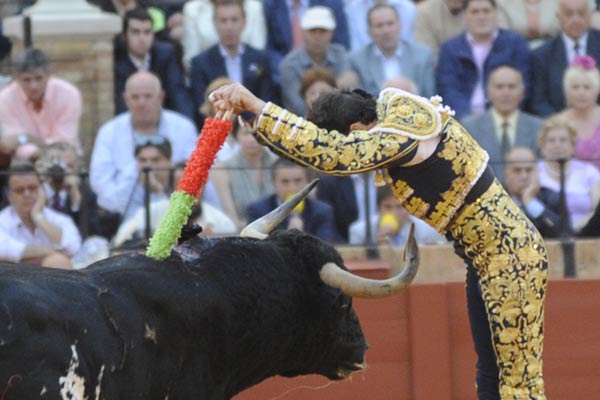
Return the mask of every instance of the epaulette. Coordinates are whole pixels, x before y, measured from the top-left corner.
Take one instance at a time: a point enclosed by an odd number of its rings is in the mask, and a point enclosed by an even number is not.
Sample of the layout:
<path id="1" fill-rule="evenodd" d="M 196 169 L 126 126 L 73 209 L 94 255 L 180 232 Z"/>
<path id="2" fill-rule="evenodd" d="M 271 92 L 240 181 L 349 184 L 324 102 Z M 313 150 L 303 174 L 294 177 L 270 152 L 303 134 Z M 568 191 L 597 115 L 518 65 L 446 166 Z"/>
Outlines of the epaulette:
<path id="1" fill-rule="evenodd" d="M 378 131 L 383 132 L 394 133 L 417 140 L 425 140 L 437 136 L 441 133 L 444 124 L 448 117 L 455 114 L 448 106 L 443 106 L 441 97 L 437 96 L 427 99 L 399 89 L 392 88 L 388 88 L 381 91 L 377 101 L 377 111 L 379 123 L 377 127 Z"/>

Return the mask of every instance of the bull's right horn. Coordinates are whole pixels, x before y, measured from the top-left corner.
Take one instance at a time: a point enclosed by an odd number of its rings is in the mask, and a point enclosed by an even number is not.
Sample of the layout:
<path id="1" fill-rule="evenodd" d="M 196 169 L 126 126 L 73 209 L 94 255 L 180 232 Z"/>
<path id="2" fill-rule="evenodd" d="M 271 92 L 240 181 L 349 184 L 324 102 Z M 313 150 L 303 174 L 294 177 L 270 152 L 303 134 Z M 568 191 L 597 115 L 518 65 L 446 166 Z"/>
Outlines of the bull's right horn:
<path id="1" fill-rule="evenodd" d="M 330 262 L 325 264 L 320 271 L 320 276 L 322 281 L 329 286 L 339 288 L 345 294 L 352 297 L 369 298 L 380 298 L 389 296 L 400 292 L 406 288 L 413 280 L 418 270 L 419 262 L 419 256 L 418 247 L 414 235 L 414 223 L 411 227 L 409 237 L 405 246 L 404 258 L 406 261 L 406 266 L 400 273 L 393 277 L 385 280 L 376 280 L 360 277 L 349 272 L 341 268 L 334 263 Z"/>
<path id="2" fill-rule="evenodd" d="M 262 240 L 266 238 L 270 232 L 282 222 L 290 213 L 309 193 L 318 183 L 319 179 L 315 179 L 288 200 L 272 211 L 248 225 L 241 231 L 240 236 L 243 237 L 250 237 Z"/>

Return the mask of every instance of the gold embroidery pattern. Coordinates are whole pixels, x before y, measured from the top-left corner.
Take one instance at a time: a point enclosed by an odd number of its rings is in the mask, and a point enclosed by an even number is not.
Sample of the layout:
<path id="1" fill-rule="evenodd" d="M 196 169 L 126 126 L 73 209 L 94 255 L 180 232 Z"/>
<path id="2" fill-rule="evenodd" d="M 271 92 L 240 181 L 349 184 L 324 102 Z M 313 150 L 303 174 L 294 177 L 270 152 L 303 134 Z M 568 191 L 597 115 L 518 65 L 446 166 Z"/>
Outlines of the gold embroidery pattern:
<path id="1" fill-rule="evenodd" d="M 410 97 L 397 91 L 386 91 L 378 100 L 377 108 L 378 120 L 382 121 L 379 126 L 383 129 L 391 129 L 411 134 L 418 137 L 422 136 L 435 135 L 440 129 L 440 123 L 441 119 L 439 113 L 427 99 L 414 96 Z"/>
<path id="2" fill-rule="evenodd" d="M 437 228 L 440 232 L 444 232 L 447 226 L 456 213 L 459 208 L 463 205 L 465 197 L 476 182 L 478 177 L 482 170 L 486 168 L 488 159 L 487 155 L 476 142 L 461 125 L 450 117 L 445 127 L 446 135 L 444 139 L 444 146 L 442 151 L 437 154 L 438 157 L 451 161 L 453 171 L 457 177 L 452 182 L 451 188 L 446 192 L 442 194 L 442 201 L 436 204 L 434 210 L 429 217 L 433 226 Z"/>
<path id="3" fill-rule="evenodd" d="M 487 311 L 500 373 L 500 394 L 502 399 L 522 399 L 545 400 L 542 366 L 544 302 L 548 277 L 546 252 L 542 239 L 537 231 L 496 180 L 478 200 L 466 206 L 455 219 L 449 228 L 451 235 L 464 248 L 466 257 L 470 259 L 477 271 Z"/>
<path id="4" fill-rule="evenodd" d="M 418 143 L 410 141 L 407 137 L 392 133 L 381 132 L 371 133 L 367 131 L 354 131 L 347 136 L 335 131 L 330 132 L 320 129 L 315 125 L 288 112 L 275 105 L 271 104 L 263 112 L 258 119 L 256 127 L 256 134 L 272 148 L 281 154 L 292 159 L 300 164 L 322 172 L 344 175 L 368 171 L 382 167 L 401 158 L 416 147 Z"/>
<path id="5" fill-rule="evenodd" d="M 487 155 L 476 142 L 456 120 L 450 118 L 444 128 L 445 134 L 443 148 L 436 156 L 451 162 L 453 173 L 457 176 L 453 179 L 450 189 L 440 195 L 442 200 L 436 203 L 431 212 L 427 214 L 431 206 L 424 203 L 422 199 L 417 198 L 413 201 L 411 197 L 414 191 L 407 183 L 397 178 L 391 190 L 410 213 L 422 219 L 440 232 L 445 233 L 448 225 L 458 210 L 463 204 L 466 196 L 477 180 L 479 175 L 487 165 Z"/>

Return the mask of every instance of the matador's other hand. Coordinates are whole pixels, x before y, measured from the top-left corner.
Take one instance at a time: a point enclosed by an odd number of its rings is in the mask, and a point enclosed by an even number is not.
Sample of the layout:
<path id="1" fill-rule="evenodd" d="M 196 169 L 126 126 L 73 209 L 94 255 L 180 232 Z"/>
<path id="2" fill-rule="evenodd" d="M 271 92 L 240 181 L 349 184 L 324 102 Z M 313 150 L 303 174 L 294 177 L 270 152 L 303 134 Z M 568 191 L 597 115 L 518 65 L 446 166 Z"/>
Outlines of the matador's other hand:
<path id="1" fill-rule="evenodd" d="M 247 111 L 253 112 L 255 114 L 259 114 L 262 110 L 265 104 L 265 102 L 253 94 L 246 88 L 238 82 L 218 88 L 209 95 L 209 100 L 213 103 L 215 110 L 225 112 L 230 110 L 237 114 Z"/>

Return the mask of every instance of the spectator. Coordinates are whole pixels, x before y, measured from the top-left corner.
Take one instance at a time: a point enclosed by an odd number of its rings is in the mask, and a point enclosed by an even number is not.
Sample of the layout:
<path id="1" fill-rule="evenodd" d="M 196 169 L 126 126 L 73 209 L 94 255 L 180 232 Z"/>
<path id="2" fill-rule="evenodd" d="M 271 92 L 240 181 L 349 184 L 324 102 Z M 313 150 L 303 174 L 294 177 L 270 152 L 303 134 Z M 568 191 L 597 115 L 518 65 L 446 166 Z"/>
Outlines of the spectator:
<path id="1" fill-rule="evenodd" d="M 573 126 L 560 116 L 556 116 L 546 120 L 539 134 L 539 146 L 543 159 L 539 163 L 539 182 L 541 187 L 546 188 L 556 193 L 560 193 L 560 167 L 559 160 L 566 160 L 564 169 L 565 173 L 565 189 L 567 208 L 569 214 L 571 225 L 576 233 L 586 225 L 599 203 L 600 197 L 600 173 L 593 164 L 574 159 L 572 160 L 577 133 Z"/>
<path id="2" fill-rule="evenodd" d="M 98 235 L 109 239 L 114 233 L 118 222 L 115 215 L 104 212 L 99 212 L 97 205 L 97 199 L 86 180 L 85 184 L 81 183 L 80 175 L 83 171 L 81 160 L 73 146 L 64 142 L 55 142 L 44 147 L 36 164 L 37 171 L 43 178 L 47 205 L 54 210 L 70 216 L 80 229 L 80 233 L 84 238 L 90 235 Z M 86 229 L 82 230 L 85 224 Z"/>
<path id="3" fill-rule="evenodd" d="M 2 34 L 1 24 L 0 27 L 0 65 L 6 64 L 5 61 L 10 54 L 12 49 L 12 43 L 10 39 L 6 36 Z M 5 75 L 5 71 L 0 71 L 0 89 L 1 89 L 10 83 L 10 75 Z"/>
<path id="4" fill-rule="evenodd" d="M 137 71 L 141 70 L 150 71 L 158 76 L 165 91 L 164 107 L 176 111 L 193 120 L 195 115 L 192 101 L 184 82 L 183 74 L 177 61 L 175 49 L 171 44 L 155 40 L 152 19 L 148 11 L 143 8 L 136 8 L 125 13 L 123 20 L 123 26 L 122 35 L 125 45 L 121 51 L 115 50 L 115 110 L 117 115 L 127 110 L 123 94 L 125 90 L 125 84 L 128 78 Z"/>
<path id="5" fill-rule="evenodd" d="M 191 63 L 190 76 L 193 98 L 197 108 L 204 102 L 206 89 L 209 83 L 222 76 L 227 76 L 232 81 L 241 83 L 258 96 L 270 100 L 277 100 L 276 91 L 271 78 L 270 69 L 266 53 L 242 42 L 241 36 L 246 23 L 243 3 L 238 0 L 220 0 L 214 4 L 214 16 L 213 23 L 218 36 L 218 43 L 192 58 Z"/>
<path id="6" fill-rule="evenodd" d="M 306 106 L 308 112 L 311 108 L 313 102 L 322 94 L 336 88 L 337 84 L 334 76 L 328 69 L 317 67 L 307 69 L 304 75 L 300 87 L 300 95 Z"/>
<path id="7" fill-rule="evenodd" d="M 433 50 L 436 57 L 442 44 L 448 40 L 458 35 L 465 30 L 463 6 L 463 0 L 423 0 L 417 4 L 414 25 L 414 38 L 416 42 L 430 46 Z"/>
<path id="8" fill-rule="evenodd" d="M 194 205 L 189 220 L 190 221 L 201 226 L 203 235 L 211 237 L 229 235 L 237 233 L 237 229 L 233 221 L 221 211 L 202 199 L 202 193 L 199 194 L 199 202 Z M 144 234 L 146 226 L 146 210 L 141 208 L 130 218 L 124 221 L 120 227 L 114 239 L 112 244 L 117 247 L 122 245 L 128 241 L 144 238 Z M 169 199 L 155 201 L 150 203 L 150 231 L 154 232 L 160 222 L 166 214 L 169 206 Z M 174 177 L 173 188 L 177 186 L 183 174 L 185 163 L 180 163 L 174 166 L 173 179 Z"/>
<path id="9" fill-rule="evenodd" d="M 233 83 L 228 77 L 219 77 L 212 81 L 207 87 L 205 91 L 203 105 L 198 109 L 202 120 L 206 117 L 215 117 L 216 112 L 211 101 L 207 98 L 213 91 L 223 86 Z M 216 162 L 221 162 L 230 158 L 236 154 L 240 147 L 234 134 L 236 130 L 230 132 L 218 153 L 216 157 Z"/>
<path id="10" fill-rule="evenodd" d="M 593 58 L 586 56 L 576 56 L 570 66 L 566 69 L 563 79 L 563 86 L 566 99 L 567 108 L 559 114 L 571 122 L 577 131 L 577 138 L 574 156 L 579 159 L 589 161 L 600 168 L 600 107 L 597 103 L 597 99 L 600 92 L 600 74 Z"/>
<path id="11" fill-rule="evenodd" d="M 346 16 L 343 7 L 342 0 L 263 0 L 265 18 L 267 25 L 267 47 L 274 83 L 280 84 L 279 68 L 283 58 L 291 51 L 299 49 L 304 41 L 301 25 L 301 21 L 308 8 L 316 6 L 329 7 L 335 18 L 335 26 L 331 40 L 347 49 L 351 46 Z"/>
<path id="12" fill-rule="evenodd" d="M 79 125 L 82 109 L 82 99 L 79 91 L 76 87 L 52 74 L 49 59 L 40 49 L 26 49 L 15 59 L 13 82 L 0 91 L 0 122 L 2 133 L 0 140 L 0 152 L 23 159 L 38 153 L 43 144 L 63 141 L 72 144 L 80 152 L 80 143 L 78 135 Z"/>
<path id="13" fill-rule="evenodd" d="M 490 165 L 498 179 L 503 180 L 503 168 L 502 163 L 507 152 L 512 146 L 524 146 L 537 151 L 537 134 L 543 122 L 540 118 L 519 110 L 519 106 L 524 98 L 525 89 L 522 76 L 520 71 L 510 66 L 500 66 L 491 71 L 487 87 L 487 96 L 491 103 L 491 107 L 484 113 L 472 115 L 464 119 L 463 124 L 483 148 L 488 152 L 490 159 Z"/>
<path id="14" fill-rule="evenodd" d="M 0 212 L 0 239 L 3 243 L 0 247 L 0 259 L 4 261 L 19 262 L 57 268 L 70 269 L 72 265 L 71 258 L 81 246 L 81 240 L 77 228 L 69 217 L 45 206 L 45 196 L 41 180 L 32 164 L 26 163 L 16 164 L 11 170 L 8 185 L 8 193 L 9 205 Z"/>
<path id="15" fill-rule="evenodd" d="M 247 212 L 248 221 L 251 222 L 267 214 L 299 191 L 308 184 L 308 170 L 285 159 L 279 159 L 272 165 L 272 182 L 275 190 L 274 194 L 260 199 L 248 205 Z M 276 229 L 297 229 L 314 235 L 325 241 L 333 241 L 337 240 L 333 211 L 330 205 L 315 199 L 305 198 Z"/>
<path id="16" fill-rule="evenodd" d="M 461 118 L 471 113 L 479 113 L 484 111 L 487 101 L 484 88 L 486 87 L 490 72 L 499 65 L 510 65 L 522 72 L 526 89 L 529 82 L 529 52 L 527 43 L 523 37 L 513 32 L 498 28 L 496 4 L 495 0 L 465 0 L 465 17 L 466 31 L 460 35 L 444 43 L 441 48 L 436 76 L 438 93 L 443 97 L 447 105 L 454 109 L 457 117 Z"/>
<path id="17" fill-rule="evenodd" d="M 107 12 L 114 13 L 123 16 L 126 12 L 131 10 L 137 7 L 145 6 L 145 2 L 142 0 L 86 0 L 90 3 L 94 4 L 99 7 L 102 11 Z"/>
<path id="18" fill-rule="evenodd" d="M 357 193 L 354 186 L 354 176 L 358 179 L 362 177 L 355 175 L 347 176 L 339 176 L 321 175 L 319 183 L 317 187 L 317 199 L 326 203 L 332 207 L 338 240 L 342 243 L 348 243 L 349 239 L 349 226 L 358 218 L 359 212 L 359 205 L 357 201 L 357 197 L 362 195 L 362 193 Z"/>
<path id="19" fill-rule="evenodd" d="M 592 9 L 588 0 L 559 0 L 558 17 L 561 33 L 554 38 L 549 40 L 533 52 L 531 58 L 531 66 L 532 76 L 531 93 L 529 105 L 531 112 L 540 116 L 547 116 L 563 110 L 566 105 L 563 87 L 563 78 L 564 72 L 576 55 L 589 55 L 598 63 L 600 59 L 600 31 L 590 28 L 590 21 Z"/>
<path id="20" fill-rule="evenodd" d="M 400 39 L 401 22 L 395 7 L 388 5 L 378 5 L 369 10 L 367 17 L 369 32 L 372 42 L 354 52 L 350 57 L 350 62 L 360 79 L 360 87 L 376 97 L 383 86 L 384 82 L 397 77 L 403 77 L 412 80 L 418 88 L 417 94 L 427 97 L 433 96 L 435 91 L 434 70 L 434 59 L 432 51 L 426 46 Z"/>
<path id="21" fill-rule="evenodd" d="M 399 29 L 397 32 L 397 40 L 401 40 L 411 42 L 413 41 L 414 21 L 416 9 L 415 4 L 409 0 L 350 0 L 345 2 L 345 10 L 349 20 L 349 26 L 353 27 L 350 31 L 351 49 L 355 51 L 367 46 L 372 40 L 367 19 L 365 17 L 374 6 L 379 5 L 386 5 L 394 8 L 399 18 Z"/>
<path id="22" fill-rule="evenodd" d="M 394 245 L 404 245 L 409 235 L 411 225 L 415 224 L 415 238 L 419 244 L 423 244 L 442 243 L 446 241 L 435 229 L 429 226 L 423 221 L 409 214 L 395 196 L 389 186 L 385 186 L 377 189 L 377 213 L 372 215 L 370 219 L 371 225 L 371 232 L 373 243 L 383 244 L 389 241 Z M 367 235 L 366 224 L 366 220 L 362 219 L 353 223 L 350 227 L 350 244 L 365 244 Z"/>
<path id="23" fill-rule="evenodd" d="M 183 23 L 184 29 L 182 39 L 182 43 L 184 50 L 184 61 L 185 65 L 189 66 L 191 59 L 219 42 L 218 35 L 213 22 L 215 5 L 219 4 L 221 0 L 190 0 L 184 5 L 183 12 Z M 265 48 L 267 37 L 266 25 L 262 2 L 259 0 L 239 0 L 245 12 L 244 18 L 246 22 L 241 34 L 242 42 L 246 43 L 254 48 L 262 50 Z"/>
<path id="24" fill-rule="evenodd" d="M 247 220 L 246 215 L 247 206 L 262 197 L 272 194 L 274 191 L 268 171 L 276 158 L 273 154 L 259 144 L 254 137 L 250 126 L 235 124 L 235 134 L 240 147 L 239 151 L 231 158 L 223 162 L 216 164 L 212 170 L 211 181 L 216 188 L 223 211 L 236 223 L 237 228 L 241 230 L 246 224 Z"/>
<path id="25" fill-rule="evenodd" d="M 558 9 L 559 0 L 498 0 L 498 7 L 500 26 L 518 33 L 525 37 L 528 41 L 531 48 L 537 48 L 547 39 L 556 35 L 560 32 L 560 28 L 558 20 L 556 16 Z"/>
<path id="26" fill-rule="evenodd" d="M 165 137 L 157 137 L 163 140 L 150 140 L 136 144 L 134 154 L 136 162 L 138 178 L 132 190 L 128 193 L 124 193 L 127 197 L 127 202 L 123 216 L 124 219 L 128 219 L 140 209 L 145 206 L 145 196 L 148 194 L 149 202 L 151 203 L 163 200 L 168 200 L 168 196 L 172 192 L 173 186 L 170 171 L 172 165 L 171 161 L 172 155 L 171 143 Z M 147 188 L 150 193 L 146 193 Z"/>
<path id="27" fill-rule="evenodd" d="M 304 40 L 304 45 L 288 54 L 281 63 L 280 68 L 283 104 L 291 111 L 302 116 L 305 112 L 305 105 L 300 95 L 300 86 L 301 80 L 306 70 L 312 67 L 322 67 L 330 70 L 336 79 L 340 79 L 343 73 L 351 70 L 346 51 L 341 45 L 330 43 L 336 26 L 336 21 L 329 8 L 321 6 L 315 6 L 307 10 L 300 23 Z"/>
<path id="28" fill-rule="evenodd" d="M 517 146 L 512 148 L 506 153 L 504 161 L 504 173 L 505 187 L 515 202 L 533 223 L 543 237 L 548 238 L 558 237 L 561 232 L 560 209 L 560 198 L 558 193 L 545 188 L 540 188 L 537 165 L 537 158 L 533 150 L 528 147 Z"/>
<path id="29" fill-rule="evenodd" d="M 181 39 L 183 27 L 183 18 L 181 13 L 181 9 L 183 5 L 171 0 L 89 0 L 87 1 L 98 6 L 103 11 L 117 14 L 123 17 L 127 12 L 139 7 L 146 7 L 152 18 L 154 32 L 159 39 L 175 43 L 179 43 Z"/>
<path id="30" fill-rule="evenodd" d="M 161 109 L 163 94 L 159 79 L 148 71 L 138 71 L 128 78 L 125 88 L 125 102 L 129 111 L 117 116 L 103 125 L 99 130 L 91 157 L 90 172 L 90 183 L 98 198 L 98 204 L 106 210 L 123 214 L 128 199 L 122 193 L 130 193 L 137 179 L 137 173 L 134 154 L 136 144 L 152 141 L 160 142 L 166 137 L 171 143 L 174 162 L 186 161 L 194 148 L 197 136 L 195 127 L 189 119 L 175 112 Z"/>

